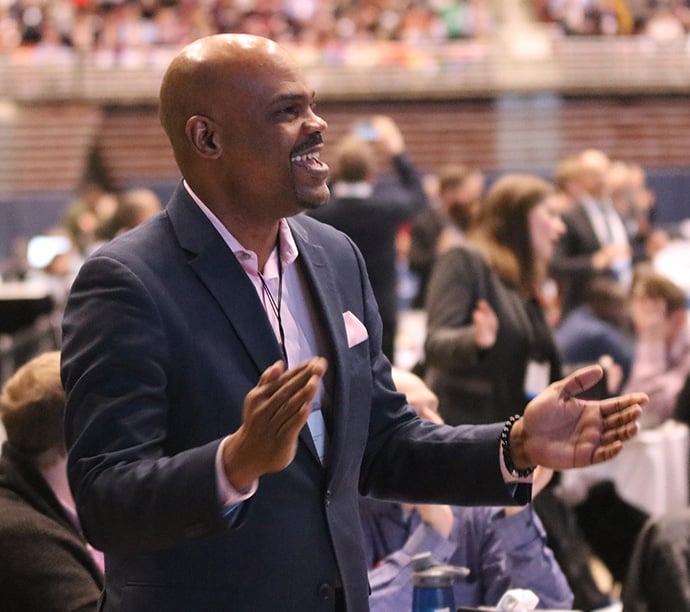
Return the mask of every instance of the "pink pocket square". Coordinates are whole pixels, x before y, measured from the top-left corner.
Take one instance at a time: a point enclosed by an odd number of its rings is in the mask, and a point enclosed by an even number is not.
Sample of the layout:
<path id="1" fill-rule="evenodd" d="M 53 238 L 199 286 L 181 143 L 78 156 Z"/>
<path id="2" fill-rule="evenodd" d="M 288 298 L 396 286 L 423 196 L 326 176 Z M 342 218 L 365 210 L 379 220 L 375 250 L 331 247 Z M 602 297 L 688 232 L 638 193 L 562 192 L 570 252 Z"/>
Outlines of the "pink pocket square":
<path id="1" fill-rule="evenodd" d="M 348 347 L 350 348 L 364 341 L 368 338 L 368 333 L 366 328 L 362 322 L 352 313 L 349 311 L 343 312 L 343 318 L 345 325 L 348 342 Z"/>

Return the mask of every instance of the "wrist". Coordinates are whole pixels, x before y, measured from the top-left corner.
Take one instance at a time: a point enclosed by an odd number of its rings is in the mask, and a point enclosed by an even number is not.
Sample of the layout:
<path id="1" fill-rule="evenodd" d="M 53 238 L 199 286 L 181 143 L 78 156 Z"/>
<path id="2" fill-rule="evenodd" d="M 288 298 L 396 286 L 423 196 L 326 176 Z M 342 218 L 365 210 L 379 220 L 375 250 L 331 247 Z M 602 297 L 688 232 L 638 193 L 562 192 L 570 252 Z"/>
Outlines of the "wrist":
<path id="1" fill-rule="evenodd" d="M 501 434 L 501 447 L 504 460 L 507 469 L 515 478 L 523 478 L 531 475 L 536 466 L 531 460 L 526 450 L 526 433 L 524 429 L 524 420 L 518 415 L 513 415 L 506 422 Z"/>
<path id="2" fill-rule="evenodd" d="M 242 433 L 241 429 L 227 437 L 224 443 L 222 451 L 222 457 L 223 467 L 227 481 L 236 491 L 244 491 L 253 485 L 261 475 L 256 469 L 253 469 L 243 457 L 242 446 Z"/>

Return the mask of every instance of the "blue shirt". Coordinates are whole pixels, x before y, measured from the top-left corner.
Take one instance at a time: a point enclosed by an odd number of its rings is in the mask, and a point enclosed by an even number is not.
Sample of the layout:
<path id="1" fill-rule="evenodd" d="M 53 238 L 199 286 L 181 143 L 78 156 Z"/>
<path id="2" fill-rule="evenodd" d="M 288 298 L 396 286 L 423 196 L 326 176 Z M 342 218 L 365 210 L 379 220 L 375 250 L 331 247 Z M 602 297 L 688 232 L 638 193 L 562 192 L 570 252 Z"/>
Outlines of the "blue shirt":
<path id="1" fill-rule="evenodd" d="M 371 612 L 397 612 L 412 608 L 412 575 L 411 558 L 418 553 L 430 551 L 437 562 L 470 568 L 470 577 L 457 583 L 454 588 L 456 606 L 496 605 L 505 591 L 512 588 L 530 589 L 538 596 L 540 608 L 571 609 L 573 601 L 573 594 L 551 551 L 546 545 L 546 536 L 543 526 L 531 506 L 514 515 L 505 516 L 501 508 L 477 507 L 453 507 L 454 523 L 450 537 L 446 539 L 429 526 L 423 523 L 417 513 L 405 514 L 397 503 L 381 502 L 367 498 L 361 502 L 363 528 L 369 565 L 376 564 L 368 573 L 372 592 L 370 598 Z"/>
<path id="2" fill-rule="evenodd" d="M 582 365 L 596 363 L 602 355 L 610 355 L 613 359 L 623 369 L 623 382 L 628 378 L 634 356 L 634 345 L 627 336 L 614 325 L 597 317 L 588 305 L 582 305 L 570 312 L 563 320 L 555 331 L 555 340 L 564 364 L 573 365 Z"/>

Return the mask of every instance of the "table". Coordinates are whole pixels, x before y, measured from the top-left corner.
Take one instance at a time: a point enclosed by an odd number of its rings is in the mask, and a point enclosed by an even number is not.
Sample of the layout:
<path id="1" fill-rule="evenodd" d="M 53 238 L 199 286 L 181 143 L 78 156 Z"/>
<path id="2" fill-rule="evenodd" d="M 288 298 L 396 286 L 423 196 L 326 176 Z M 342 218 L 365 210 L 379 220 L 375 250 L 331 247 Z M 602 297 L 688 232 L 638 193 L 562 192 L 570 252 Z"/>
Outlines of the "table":
<path id="1" fill-rule="evenodd" d="M 34 323 L 39 316 L 51 313 L 54 306 L 54 301 L 49 286 L 43 282 L 31 282 L 14 281 L 10 282 L 0 282 L 0 334 L 11 334 Z"/>
<path id="2" fill-rule="evenodd" d="M 561 475 L 561 486 L 565 497 L 574 503 L 583 500 L 592 485 L 605 480 L 612 481 L 620 498 L 654 516 L 688 507 L 689 429 L 685 424 L 670 420 L 657 427 L 640 431 L 636 437 L 626 443 L 621 453 L 610 461 L 592 466 L 564 471 Z"/>

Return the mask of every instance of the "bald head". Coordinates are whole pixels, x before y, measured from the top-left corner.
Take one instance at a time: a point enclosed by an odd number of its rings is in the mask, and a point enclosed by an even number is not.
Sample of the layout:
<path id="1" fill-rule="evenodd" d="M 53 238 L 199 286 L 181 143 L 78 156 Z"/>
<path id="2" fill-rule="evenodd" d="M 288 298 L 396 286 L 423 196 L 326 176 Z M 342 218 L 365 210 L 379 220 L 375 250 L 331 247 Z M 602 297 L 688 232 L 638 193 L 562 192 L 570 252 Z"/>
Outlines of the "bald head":
<path id="1" fill-rule="evenodd" d="M 579 158 L 581 169 L 581 183 L 587 193 L 596 198 L 606 197 L 608 193 L 607 182 L 607 176 L 611 163 L 609 157 L 601 151 L 596 149 L 587 149 L 580 154 Z"/>
<path id="2" fill-rule="evenodd" d="M 188 119 L 195 115 L 213 116 L 213 108 L 217 95 L 225 89 L 225 95 L 230 95 L 233 89 L 259 75 L 262 70 L 276 63 L 291 62 L 284 51 L 274 42 L 266 38 L 244 34 L 222 34 L 202 38 L 188 45 L 173 59 L 163 78 L 160 90 L 160 120 L 177 155 L 183 151 L 185 138 L 185 126 Z"/>

